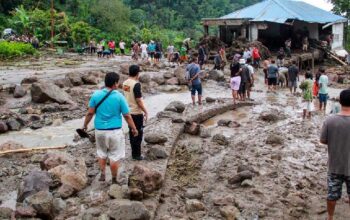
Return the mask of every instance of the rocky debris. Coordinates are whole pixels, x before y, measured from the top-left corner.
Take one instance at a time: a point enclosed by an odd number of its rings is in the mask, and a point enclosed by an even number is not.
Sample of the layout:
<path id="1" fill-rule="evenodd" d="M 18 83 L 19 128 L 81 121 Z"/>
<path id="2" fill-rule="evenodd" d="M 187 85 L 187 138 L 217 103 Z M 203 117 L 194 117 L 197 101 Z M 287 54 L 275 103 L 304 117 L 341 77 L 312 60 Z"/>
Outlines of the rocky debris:
<path id="1" fill-rule="evenodd" d="M 186 75 L 186 69 L 183 67 L 179 67 L 175 69 L 174 74 L 177 79 L 178 79 L 179 85 L 187 85 L 188 83 L 185 77 Z"/>
<path id="2" fill-rule="evenodd" d="M 192 212 L 205 211 L 206 209 L 203 203 L 196 199 L 188 199 L 190 200 L 186 200 L 186 211 L 190 213 Z"/>
<path id="3" fill-rule="evenodd" d="M 148 220 L 151 218 L 150 213 L 147 209 L 143 203 L 135 201 L 123 200 L 112 200 L 109 204 L 108 216 L 111 218 L 115 220 Z"/>
<path id="4" fill-rule="evenodd" d="M 60 198 L 54 198 L 53 201 L 53 210 L 55 214 L 58 214 L 63 211 L 66 210 L 67 206 L 66 202 Z"/>
<path id="5" fill-rule="evenodd" d="M 57 192 L 60 197 L 64 199 L 66 199 L 73 195 L 73 193 L 74 195 L 76 191 L 72 186 L 65 184 L 63 184 L 58 190 Z"/>
<path id="6" fill-rule="evenodd" d="M 72 72 L 74 73 L 68 73 L 66 76 L 67 79 L 69 79 L 73 86 L 80 86 L 84 84 L 84 82 L 83 82 L 81 74 L 76 72 Z"/>
<path id="7" fill-rule="evenodd" d="M 48 191 L 41 191 L 28 197 L 24 200 L 24 203 L 25 205 L 33 207 L 36 211 L 37 213 L 37 217 L 45 219 L 53 219 L 53 195 Z"/>
<path id="8" fill-rule="evenodd" d="M 130 200 L 137 201 L 142 201 L 144 198 L 144 193 L 142 192 L 143 191 L 137 188 L 131 188 L 130 190 L 129 188 L 129 192 L 128 190 Z"/>
<path id="9" fill-rule="evenodd" d="M 16 208 L 15 215 L 16 218 L 32 218 L 36 216 L 37 214 L 36 210 L 33 207 L 29 206 L 25 207 L 21 206 L 17 206 Z"/>
<path id="10" fill-rule="evenodd" d="M 209 77 L 208 75 L 209 79 L 211 79 L 217 81 L 225 81 L 225 76 L 223 72 L 219 70 L 211 70 L 209 73 Z"/>
<path id="11" fill-rule="evenodd" d="M 139 78 L 139 81 L 142 83 L 146 83 L 146 84 L 151 82 L 151 77 L 147 74 L 141 74 Z"/>
<path id="12" fill-rule="evenodd" d="M 98 85 L 100 82 L 100 73 L 98 72 L 90 72 L 82 76 L 82 81 L 85 83 L 83 84 L 92 85 Z"/>
<path id="13" fill-rule="evenodd" d="M 166 159 L 168 156 L 166 152 L 163 148 L 164 147 L 157 145 L 159 146 L 150 146 L 147 151 L 146 154 L 147 159 L 151 160 Z"/>
<path id="14" fill-rule="evenodd" d="M 218 126 L 224 126 L 229 127 L 230 123 L 232 123 L 232 120 L 226 119 L 220 119 L 217 123 Z"/>
<path id="15" fill-rule="evenodd" d="M 13 211 L 12 209 L 4 207 L 0 207 L 0 219 L 11 219 Z"/>
<path id="16" fill-rule="evenodd" d="M 241 183 L 245 180 L 248 179 L 252 179 L 254 175 L 253 173 L 247 170 L 245 171 L 243 171 L 234 176 L 228 180 L 229 185 L 230 184 L 234 184 Z"/>
<path id="17" fill-rule="evenodd" d="M 39 80 L 37 77 L 33 76 L 32 77 L 28 77 L 23 79 L 21 82 L 21 84 L 30 84 L 38 82 Z"/>
<path id="18" fill-rule="evenodd" d="M 18 143 L 12 141 L 8 141 L 0 145 L 0 151 L 6 151 L 10 150 L 23 149 L 24 147 L 24 146 Z"/>
<path id="19" fill-rule="evenodd" d="M 222 134 L 215 134 L 212 139 L 212 141 L 220 145 L 224 145 L 225 146 L 229 144 L 229 142 L 226 136 Z"/>
<path id="20" fill-rule="evenodd" d="M 164 92 L 176 92 L 181 91 L 181 87 L 176 85 L 161 85 L 163 86 L 159 86 L 158 89 L 159 91 Z"/>
<path id="21" fill-rule="evenodd" d="M 58 79 L 54 80 L 54 84 L 61 88 L 69 88 L 73 87 L 73 85 L 70 79 L 66 78 L 62 78 L 64 79 Z"/>
<path id="22" fill-rule="evenodd" d="M 266 144 L 275 145 L 282 145 L 284 143 L 284 139 L 280 136 L 282 135 L 272 134 L 268 136 L 266 140 Z"/>
<path id="23" fill-rule="evenodd" d="M 188 188 L 185 193 L 185 197 L 189 199 L 196 199 L 201 200 L 203 196 L 203 191 L 201 189 L 197 188 Z"/>
<path id="24" fill-rule="evenodd" d="M 71 97 L 66 92 L 62 90 L 57 86 L 51 83 L 34 83 L 31 88 L 31 91 L 32 101 L 38 103 L 44 103 L 48 101 L 51 101 L 56 102 L 60 104 L 72 104 L 73 102 Z"/>
<path id="25" fill-rule="evenodd" d="M 163 179 L 161 174 L 158 171 L 152 170 L 144 166 L 136 165 L 133 170 L 129 177 L 129 184 L 128 184 L 130 189 L 134 188 L 138 188 L 139 189 L 145 194 L 150 194 L 154 191 L 159 190 L 163 183 Z"/>
<path id="26" fill-rule="evenodd" d="M 18 190 L 18 194 L 17 199 L 18 202 L 21 202 L 28 197 L 37 193 L 40 191 L 48 191 L 50 186 L 54 183 L 48 172 L 44 171 L 36 171 L 36 170 L 31 172 L 25 177 Z"/>
<path id="27" fill-rule="evenodd" d="M 229 196 L 222 196 L 214 198 L 213 201 L 214 206 L 225 206 L 232 205 L 236 203 L 235 198 L 231 195 Z"/>
<path id="28" fill-rule="evenodd" d="M 120 72 L 125 75 L 129 75 L 129 69 L 130 65 L 126 63 L 124 63 L 120 65 Z"/>
<path id="29" fill-rule="evenodd" d="M 200 137 L 203 138 L 207 138 L 211 137 L 212 131 L 211 129 L 206 127 L 203 125 L 201 125 L 200 128 Z"/>
<path id="30" fill-rule="evenodd" d="M 165 111 L 170 111 L 179 113 L 183 113 L 186 107 L 186 105 L 182 102 L 178 101 L 174 101 L 170 103 L 165 109 Z"/>
<path id="31" fill-rule="evenodd" d="M 283 115 L 278 113 L 279 112 L 275 113 L 265 113 L 267 112 L 263 113 L 259 116 L 259 119 L 266 122 L 273 123 L 277 122 L 277 121 L 285 119 L 285 115 L 284 117 Z"/>
<path id="32" fill-rule="evenodd" d="M 2 121 L 0 121 L 0 135 L 2 133 L 6 133 L 8 131 L 8 127 L 6 123 Z"/>
<path id="33" fill-rule="evenodd" d="M 207 103 L 211 103 L 216 102 L 216 99 L 211 97 L 206 97 L 206 99 L 205 99 Z"/>
<path id="34" fill-rule="evenodd" d="M 112 184 L 114 185 L 111 185 L 108 191 L 108 194 L 111 198 L 116 199 L 123 199 L 125 196 L 127 192 L 127 187 L 125 191 L 122 186 L 116 184 Z"/>
<path id="35" fill-rule="evenodd" d="M 20 124 L 17 120 L 13 119 L 9 119 L 6 123 L 8 127 L 9 130 L 12 131 L 19 131 L 21 128 L 21 122 Z"/>
<path id="36" fill-rule="evenodd" d="M 184 128 L 184 132 L 191 135 L 199 135 L 200 133 L 200 124 L 199 124 L 195 122 L 186 122 Z"/>
<path id="37" fill-rule="evenodd" d="M 63 165 L 69 163 L 73 163 L 71 162 L 75 159 L 70 155 L 65 153 L 48 153 L 46 154 L 45 154 L 41 163 L 41 169 L 45 170 L 49 170 L 56 167 L 60 165 Z"/>
<path id="38" fill-rule="evenodd" d="M 253 181 L 248 179 L 247 179 L 245 180 L 241 183 L 242 188 L 243 187 L 254 187 Z"/>
<path id="39" fill-rule="evenodd" d="M 169 71 L 165 73 L 164 73 L 163 77 L 166 79 L 170 79 L 174 77 L 175 76 L 173 72 Z"/>
<path id="40" fill-rule="evenodd" d="M 164 134 L 152 133 L 149 133 L 145 134 L 145 139 L 144 137 L 145 142 L 147 142 L 149 144 L 163 144 L 168 141 L 168 139 Z"/>
<path id="41" fill-rule="evenodd" d="M 179 80 L 175 77 L 171 78 L 166 81 L 166 84 L 171 85 L 179 85 Z"/>
<path id="42" fill-rule="evenodd" d="M 153 76 L 152 79 L 152 80 L 158 84 L 159 85 L 161 85 L 165 84 L 165 78 L 161 75 L 155 75 L 157 76 Z"/>
<path id="43" fill-rule="evenodd" d="M 225 206 L 220 208 L 220 213 L 222 216 L 223 217 L 227 220 L 233 220 L 240 219 L 240 212 L 238 208 L 234 206 Z"/>
<path id="44" fill-rule="evenodd" d="M 18 85 L 16 85 L 14 91 L 13 95 L 15 99 L 16 98 L 20 98 L 24 97 L 27 93 L 27 92 L 22 86 Z"/>

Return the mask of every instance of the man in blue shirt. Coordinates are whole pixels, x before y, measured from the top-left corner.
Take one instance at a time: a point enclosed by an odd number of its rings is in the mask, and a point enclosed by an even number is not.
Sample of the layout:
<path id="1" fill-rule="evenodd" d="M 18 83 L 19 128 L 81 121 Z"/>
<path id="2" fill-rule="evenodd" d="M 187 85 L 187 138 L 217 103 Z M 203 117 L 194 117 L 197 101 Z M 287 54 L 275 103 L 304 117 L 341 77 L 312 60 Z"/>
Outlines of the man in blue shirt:
<path id="1" fill-rule="evenodd" d="M 119 161 L 125 157 L 125 138 L 122 129 L 122 115 L 131 129 L 134 136 L 138 136 L 138 132 L 132 119 L 129 113 L 129 108 L 125 98 L 121 93 L 117 91 L 119 79 L 119 75 L 114 72 L 106 73 L 105 82 L 106 89 L 96 91 L 92 96 L 89 103 L 89 109 L 85 119 L 83 129 L 86 131 L 89 123 L 95 114 L 94 124 L 95 128 L 96 143 L 97 149 L 97 154 L 101 171 L 101 175 L 99 181 L 105 181 L 106 160 L 109 158 L 112 177 L 112 184 L 117 183 L 117 176 L 119 165 Z"/>
<path id="2" fill-rule="evenodd" d="M 190 86 L 191 84 L 191 96 L 193 104 L 194 106 L 195 104 L 195 99 L 196 91 L 198 94 L 198 104 L 201 105 L 202 103 L 202 86 L 200 78 L 200 75 L 199 75 L 201 72 L 199 65 L 197 64 L 198 60 L 197 58 L 192 58 L 191 63 L 187 66 L 186 70 L 189 74 L 189 79 L 188 77 L 189 83 Z"/>

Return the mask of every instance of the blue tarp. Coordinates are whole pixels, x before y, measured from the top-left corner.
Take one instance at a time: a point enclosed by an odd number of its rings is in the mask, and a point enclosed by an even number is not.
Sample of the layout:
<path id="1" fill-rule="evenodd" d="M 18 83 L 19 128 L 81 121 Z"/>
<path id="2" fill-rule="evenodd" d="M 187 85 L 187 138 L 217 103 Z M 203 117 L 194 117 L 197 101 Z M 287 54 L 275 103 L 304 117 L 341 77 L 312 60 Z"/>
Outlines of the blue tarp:
<path id="1" fill-rule="evenodd" d="M 323 23 L 341 22 L 345 22 L 348 20 L 346 18 L 333 14 L 332 13 L 311 5 L 304 2 L 292 0 L 266 0 L 256 4 L 242 9 L 222 17 L 219 19 L 248 19 L 252 21 L 260 22 L 269 21 L 267 22 L 285 23 L 288 19 L 304 21 L 310 23 L 318 23 L 325 24 Z"/>

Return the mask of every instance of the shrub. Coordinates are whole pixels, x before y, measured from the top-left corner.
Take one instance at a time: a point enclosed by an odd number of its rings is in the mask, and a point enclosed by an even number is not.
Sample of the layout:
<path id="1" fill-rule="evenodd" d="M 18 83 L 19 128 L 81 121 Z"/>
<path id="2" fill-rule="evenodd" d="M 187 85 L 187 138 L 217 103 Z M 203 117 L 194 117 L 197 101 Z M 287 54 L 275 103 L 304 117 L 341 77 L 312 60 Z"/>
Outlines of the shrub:
<path id="1" fill-rule="evenodd" d="M 31 44 L 24 43 L 20 42 L 14 42 L 0 41 L 0 59 L 6 59 L 18 57 L 26 55 L 32 55 L 36 53 L 36 51 Z"/>

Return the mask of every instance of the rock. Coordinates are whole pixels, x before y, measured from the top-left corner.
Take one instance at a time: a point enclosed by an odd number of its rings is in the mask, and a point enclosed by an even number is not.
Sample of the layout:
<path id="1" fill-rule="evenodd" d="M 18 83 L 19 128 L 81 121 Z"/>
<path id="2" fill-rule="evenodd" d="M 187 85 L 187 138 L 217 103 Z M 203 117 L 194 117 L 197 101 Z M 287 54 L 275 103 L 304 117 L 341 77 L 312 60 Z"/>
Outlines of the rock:
<path id="1" fill-rule="evenodd" d="M 144 137 L 145 142 L 149 143 L 150 144 L 162 144 L 168 141 L 168 139 L 164 134 L 152 133 L 149 133 L 145 134 L 145 139 Z"/>
<path id="2" fill-rule="evenodd" d="M 0 151 L 14 150 L 19 149 L 23 149 L 24 147 L 23 145 L 16 142 L 10 141 L 8 141 L 0 145 Z"/>
<path id="3" fill-rule="evenodd" d="M 215 80 L 216 81 L 225 81 L 225 77 L 223 72 L 219 70 L 212 70 L 210 71 L 209 72 L 209 79 Z"/>
<path id="4" fill-rule="evenodd" d="M 229 142 L 227 138 L 222 134 L 215 134 L 212 139 L 212 141 L 220 145 L 225 145 L 225 146 L 229 144 Z"/>
<path id="5" fill-rule="evenodd" d="M 71 162 L 75 159 L 72 156 L 66 153 L 47 153 L 43 158 L 43 159 L 40 165 L 41 165 L 41 169 L 45 170 L 49 170 L 56 167 L 60 165 L 63 165 L 69 163 L 73 163 Z"/>
<path id="6" fill-rule="evenodd" d="M 122 186 L 116 184 L 112 184 L 114 185 L 111 185 L 108 191 L 108 194 L 111 198 L 116 199 L 122 199 L 124 198 L 124 194 Z"/>
<path id="7" fill-rule="evenodd" d="M 165 73 L 163 74 L 165 75 L 163 75 L 165 79 L 169 79 L 174 77 L 174 73 L 170 71 Z"/>
<path id="8" fill-rule="evenodd" d="M 130 188 L 129 191 L 129 196 L 130 200 L 138 201 L 142 201 L 144 197 L 144 195 L 142 191 L 143 190 L 141 190 L 137 188 Z"/>
<path id="9" fill-rule="evenodd" d="M 23 79 L 21 82 L 21 84 L 30 84 L 38 82 L 38 78 L 34 76 L 30 77 L 28 77 Z"/>
<path id="10" fill-rule="evenodd" d="M 63 184 L 58 190 L 57 192 L 60 197 L 64 199 L 66 199 L 73 195 L 73 193 L 74 195 L 76 191 L 72 186 L 65 184 Z"/>
<path id="11" fill-rule="evenodd" d="M 30 116 L 29 119 L 31 122 L 40 121 L 41 119 L 40 115 L 36 115 L 34 114 Z"/>
<path id="12" fill-rule="evenodd" d="M 178 101 L 174 101 L 170 103 L 165 109 L 165 111 L 171 111 L 179 113 L 183 113 L 186 107 L 186 105 L 182 102 Z"/>
<path id="13" fill-rule="evenodd" d="M 54 84 L 61 88 L 69 88 L 73 87 L 73 85 L 70 79 L 66 78 L 62 78 L 64 79 L 58 79 L 54 80 Z"/>
<path id="14" fill-rule="evenodd" d="M 211 131 L 212 133 L 211 129 L 204 127 L 206 126 L 201 125 L 200 128 L 200 137 L 203 138 L 207 138 L 211 137 Z"/>
<path id="15" fill-rule="evenodd" d="M 252 179 L 254 175 L 253 173 L 247 170 L 245 171 L 243 171 L 234 176 L 228 180 L 228 183 L 231 184 L 235 184 L 240 183 L 247 179 Z"/>
<path id="16" fill-rule="evenodd" d="M 254 187 L 253 181 L 248 179 L 247 179 L 245 180 L 241 183 L 242 188 L 243 187 Z"/>
<path id="17" fill-rule="evenodd" d="M 126 63 L 124 63 L 120 65 L 120 69 L 121 73 L 125 75 L 129 75 L 129 69 L 130 65 Z"/>
<path id="18" fill-rule="evenodd" d="M 158 89 L 159 91 L 164 92 L 176 92 L 181 91 L 181 87 L 180 86 L 172 85 L 162 85 L 164 86 L 159 86 Z"/>
<path id="19" fill-rule="evenodd" d="M 72 104 L 73 102 L 71 97 L 66 92 L 62 90 L 57 86 L 51 83 L 34 83 L 31 88 L 31 91 L 32 101 L 38 103 L 44 103 L 48 101 L 51 101 L 56 102 L 60 104 Z"/>
<path id="20" fill-rule="evenodd" d="M 144 166 L 139 165 L 135 165 L 135 166 L 132 172 L 129 177 L 129 188 L 137 188 L 141 190 L 142 190 L 142 192 L 150 194 L 156 190 L 160 189 L 163 183 L 163 179 L 161 174 L 158 171 L 152 170 Z"/>
<path id="21" fill-rule="evenodd" d="M 232 195 L 230 196 L 223 197 L 221 196 L 213 199 L 213 204 L 216 206 L 226 206 L 235 204 L 235 199 Z"/>
<path id="22" fill-rule="evenodd" d="M 201 189 L 197 188 L 188 188 L 186 191 L 185 196 L 186 198 L 191 199 L 198 199 L 198 200 L 202 199 L 203 195 L 203 191 Z"/>
<path id="23" fill-rule="evenodd" d="M 152 80 L 158 84 L 158 85 L 162 85 L 165 84 L 165 78 L 161 75 L 155 75 L 157 76 L 153 76 Z"/>
<path id="24" fill-rule="evenodd" d="M 282 145 L 284 141 L 284 140 L 280 135 L 272 134 L 268 136 L 266 140 L 266 144 L 275 145 Z"/>
<path id="25" fill-rule="evenodd" d="M 177 78 L 175 77 L 172 78 L 167 80 L 166 83 L 166 84 L 171 85 L 179 85 L 179 82 Z"/>
<path id="26" fill-rule="evenodd" d="M 262 113 L 259 117 L 259 119 L 267 122 L 277 122 L 279 119 L 280 121 L 280 119 L 277 114 L 266 113 Z"/>
<path id="27" fill-rule="evenodd" d="M 217 122 L 218 126 L 224 126 L 229 127 L 229 126 L 232 121 L 233 120 L 225 119 L 221 119 Z"/>
<path id="28" fill-rule="evenodd" d="M 8 131 L 8 127 L 6 123 L 2 121 L 0 121 L 0 135 L 2 133 L 6 133 Z"/>
<path id="29" fill-rule="evenodd" d="M 0 207 L 0 219 L 11 219 L 11 218 L 13 211 L 12 209 L 4 207 Z"/>
<path id="30" fill-rule="evenodd" d="M 37 217 L 45 219 L 52 219 L 53 217 L 53 197 L 51 193 L 47 191 L 41 191 L 37 193 L 33 195 L 32 195 L 25 199 L 24 204 L 28 206 L 32 206 L 36 211 L 37 213 Z"/>
<path id="31" fill-rule="evenodd" d="M 12 131 L 19 131 L 21 129 L 21 125 L 18 121 L 14 119 L 9 119 L 11 120 L 8 120 L 6 124 L 7 124 L 9 130 Z"/>
<path id="32" fill-rule="evenodd" d="M 225 206 L 220 208 L 220 213 L 222 216 L 223 217 L 227 220 L 236 220 L 240 219 L 240 211 L 234 206 Z"/>
<path id="33" fill-rule="evenodd" d="M 195 135 L 199 135 L 200 131 L 200 124 L 193 122 L 186 122 L 184 129 L 184 132 L 188 134 Z"/>
<path id="34" fill-rule="evenodd" d="M 30 126 L 31 129 L 36 130 L 40 129 L 44 127 L 44 123 L 36 122 L 38 123 L 34 123 L 31 125 Z"/>
<path id="35" fill-rule="evenodd" d="M 151 77 L 147 74 L 141 74 L 139 78 L 139 81 L 142 83 L 146 83 L 146 84 L 150 82 L 151 81 Z"/>
<path id="36" fill-rule="evenodd" d="M 67 205 L 65 201 L 60 198 L 57 198 L 53 199 L 53 211 L 57 214 L 58 214 L 62 211 L 66 210 Z"/>
<path id="37" fill-rule="evenodd" d="M 205 99 L 207 103 L 211 103 L 216 102 L 216 99 L 215 98 L 207 97 L 205 98 L 207 99 Z"/>
<path id="38" fill-rule="evenodd" d="M 91 72 L 87 74 L 82 77 L 82 82 L 83 80 L 84 84 L 91 85 L 98 85 L 100 83 L 100 79 L 99 74 L 93 73 L 95 72 Z"/>
<path id="39" fill-rule="evenodd" d="M 62 119 L 55 119 L 52 124 L 52 126 L 59 126 L 63 124 L 63 123 Z"/>
<path id="40" fill-rule="evenodd" d="M 186 78 L 185 79 L 186 73 L 186 69 L 182 67 L 179 67 L 175 69 L 174 74 L 175 76 L 178 80 L 179 85 L 186 85 L 188 84 Z"/>
<path id="41" fill-rule="evenodd" d="M 18 85 L 16 85 L 14 91 L 13 95 L 15 99 L 16 98 L 20 98 L 24 97 L 27 93 L 27 92 L 22 86 Z"/>
<path id="42" fill-rule="evenodd" d="M 73 86 L 80 86 L 84 84 L 83 79 L 82 81 L 82 77 L 80 73 L 68 73 L 66 76 L 67 79 L 69 79 Z"/>
<path id="43" fill-rule="evenodd" d="M 19 188 L 18 191 L 17 201 L 22 203 L 24 199 L 41 191 L 48 191 L 53 181 L 48 172 L 44 171 L 39 171 L 35 170 L 31 172 L 24 179 Z"/>
<path id="44" fill-rule="evenodd" d="M 32 207 L 31 206 L 25 207 L 21 206 L 17 206 L 15 214 L 16 218 L 25 217 L 35 217 L 37 214 L 36 210 Z"/>
<path id="45" fill-rule="evenodd" d="M 147 209 L 143 203 L 135 201 L 123 200 L 113 200 L 109 205 L 108 216 L 113 219 L 116 220 L 148 220 L 151 218 L 150 213 Z"/>
<path id="46" fill-rule="evenodd" d="M 146 153 L 146 155 L 147 159 L 151 160 L 164 159 L 168 157 L 167 153 L 166 152 L 163 148 L 164 147 L 157 145 L 159 146 L 150 146 Z"/>
<path id="47" fill-rule="evenodd" d="M 186 200 L 186 211 L 190 213 L 192 212 L 205 211 L 206 209 L 203 203 L 202 204 L 199 200 L 195 199 L 189 199 L 191 200 Z"/>

